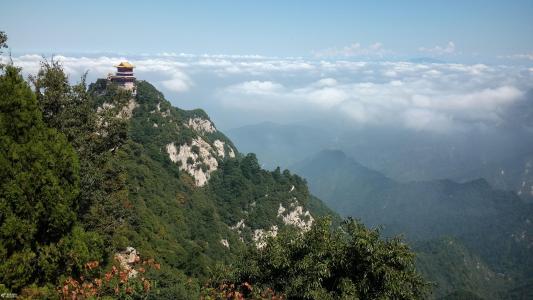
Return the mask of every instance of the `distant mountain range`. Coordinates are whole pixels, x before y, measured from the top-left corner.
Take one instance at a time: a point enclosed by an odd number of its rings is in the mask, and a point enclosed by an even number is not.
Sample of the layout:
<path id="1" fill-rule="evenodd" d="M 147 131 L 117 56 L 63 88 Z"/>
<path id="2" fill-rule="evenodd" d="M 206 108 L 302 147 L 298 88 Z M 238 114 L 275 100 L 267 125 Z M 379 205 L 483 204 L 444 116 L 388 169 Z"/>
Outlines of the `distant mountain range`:
<path id="1" fill-rule="evenodd" d="M 495 187 L 499 189 L 514 191 L 523 199 L 528 202 L 533 202 L 533 152 L 530 152 L 523 155 L 507 159 L 502 161 L 489 163 L 479 168 L 470 171 L 464 172 L 460 175 L 457 175 L 457 178 L 464 181 L 474 178 L 484 178 L 488 181 Z"/>
<path id="2" fill-rule="evenodd" d="M 487 270 L 485 275 L 498 281 L 494 274 L 518 284 L 525 282 L 533 277 L 533 206 L 526 203 L 514 193 L 494 189 L 483 179 L 460 183 L 449 180 L 440 180 L 400 183 L 362 165 L 338 150 L 325 150 L 295 165 L 291 168 L 307 180 L 311 191 L 332 208 L 344 216 L 360 218 L 365 224 L 373 226 L 382 226 L 385 233 L 389 235 L 403 234 L 415 245 L 420 245 L 421 259 L 427 259 L 422 265 L 434 267 L 432 277 L 437 281 L 442 281 L 441 275 L 444 269 L 435 265 L 446 252 L 430 250 L 435 248 L 430 244 L 449 245 L 440 240 L 451 237 L 460 245 L 449 250 L 462 253 L 459 257 L 466 257 L 458 270 L 467 269 L 466 258 L 470 261 L 479 261 L 479 270 Z M 480 294 L 485 283 L 495 286 L 494 280 L 478 281 L 476 293 Z M 445 279 L 447 285 L 455 285 Z M 431 267 L 424 270 L 429 274 Z M 509 283 L 502 288 L 509 288 Z"/>
<path id="3" fill-rule="evenodd" d="M 495 132 L 475 132 L 452 135 L 443 135 L 412 131 L 399 128 L 355 128 L 338 124 L 332 127 L 318 127 L 313 124 L 287 124 L 261 123 L 228 130 L 228 135 L 237 146 L 244 151 L 256 153 L 260 162 L 265 168 L 273 169 L 277 166 L 288 167 L 324 149 L 339 149 L 358 160 L 362 164 L 400 182 L 435 180 L 448 178 L 458 182 L 465 182 L 484 177 L 491 185 L 500 189 L 516 191 L 526 201 L 533 201 L 531 170 L 533 162 L 533 139 L 526 138 L 533 135 L 533 128 L 528 135 L 527 120 L 532 119 L 533 114 L 525 101 L 521 110 L 515 114 L 520 125 L 511 123 L 501 124 L 505 129 Z"/>

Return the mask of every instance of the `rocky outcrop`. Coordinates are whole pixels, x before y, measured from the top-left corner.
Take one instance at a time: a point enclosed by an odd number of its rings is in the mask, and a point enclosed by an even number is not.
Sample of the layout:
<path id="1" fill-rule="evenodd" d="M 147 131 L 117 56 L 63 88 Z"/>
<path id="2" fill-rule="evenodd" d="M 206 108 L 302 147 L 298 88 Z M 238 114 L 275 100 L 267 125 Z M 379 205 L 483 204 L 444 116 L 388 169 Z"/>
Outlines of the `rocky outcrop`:
<path id="1" fill-rule="evenodd" d="M 254 230 L 253 236 L 252 238 L 255 244 L 258 249 L 264 248 L 266 245 L 267 239 L 270 237 L 276 237 L 278 232 L 278 226 L 276 225 L 272 225 L 269 230 L 258 229 Z"/>
<path id="2" fill-rule="evenodd" d="M 234 230 L 240 230 L 245 228 L 245 223 L 244 219 L 241 219 L 237 224 L 231 227 L 230 228 Z"/>
<path id="3" fill-rule="evenodd" d="M 119 113 L 119 117 L 123 118 L 124 119 L 129 119 L 131 118 L 133 114 L 133 110 L 139 106 L 137 102 L 136 102 L 134 98 L 130 98 L 130 99 L 127 104 L 127 105 L 124 106 Z"/>
<path id="4" fill-rule="evenodd" d="M 127 104 L 122 107 L 118 112 L 116 116 L 118 118 L 126 119 L 126 120 L 131 118 L 133 114 L 134 109 L 138 107 L 139 106 L 137 102 L 136 102 L 134 98 L 130 98 Z M 105 111 L 110 110 L 115 108 L 115 105 L 111 103 L 105 103 L 101 104 L 103 105 L 97 108 L 97 113 L 101 113 Z"/>
<path id="5" fill-rule="evenodd" d="M 230 248 L 230 247 L 229 243 L 227 239 L 221 239 L 220 242 L 224 247 L 229 248 Z"/>
<path id="6" fill-rule="evenodd" d="M 276 216 L 282 220 L 283 224 L 296 227 L 303 232 L 310 230 L 313 223 L 314 219 L 308 210 L 305 210 L 303 206 L 299 205 L 298 201 L 293 198 L 294 202 L 290 203 L 288 208 L 285 207 L 280 203 Z M 265 247 L 268 238 L 277 236 L 279 228 L 277 225 L 273 225 L 267 229 L 257 229 L 253 230 L 252 239 L 255 245 L 259 249 Z M 243 241 L 242 232 L 246 227 L 244 218 L 242 219 L 229 229 L 236 230 Z"/>
<path id="7" fill-rule="evenodd" d="M 139 262 L 140 261 L 140 257 L 135 248 L 131 247 L 127 247 L 125 251 L 121 252 L 115 254 L 115 258 L 119 263 L 122 269 L 128 272 L 128 276 L 131 277 L 136 277 L 138 273 L 138 271 L 133 268 L 133 265 Z"/>
<path id="8" fill-rule="evenodd" d="M 194 130 L 202 134 L 207 133 L 212 133 L 216 132 L 216 129 L 210 120 L 197 117 L 195 118 L 190 118 L 186 124 L 185 122 L 185 126 Z"/>
<path id="9" fill-rule="evenodd" d="M 218 156 L 223 157 L 225 157 L 225 151 L 224 147 L 225 143 L 224 142 L 217 139 L 217 140 L 214 141 L 213 145 L 215 148 L 217 152 Z"/>
<path id="10" fill-rule="evenodd" d="M 194 177 L 196 186 L 201 186 L 205 185 L 213 171 L 217 170 L 218 166 L 217 160 L 213 154 L 213 148 L 201 138 L 197 137 L 192 141 L 191 145 L 184 144 L 177 148 L 174 143 L 167 144 L 166 149 L 167 152 L 171 161 L 179 164 L 179 169 L 185 171 L 193 177 Z"/>
<path id="11" fill-rule="evenodd" d="M 299 205 L 297 200 L 296 202 L 291 203 L 289 209 L 286 208 L 280 203 L 277 216 L 281 218 L 286 225 L 290 225 L 295 226 L 304 231 L 306 231 L 310 229 L 314 220 L 309 211 L 308 210 L 304 210 L 303 206 Z"/>

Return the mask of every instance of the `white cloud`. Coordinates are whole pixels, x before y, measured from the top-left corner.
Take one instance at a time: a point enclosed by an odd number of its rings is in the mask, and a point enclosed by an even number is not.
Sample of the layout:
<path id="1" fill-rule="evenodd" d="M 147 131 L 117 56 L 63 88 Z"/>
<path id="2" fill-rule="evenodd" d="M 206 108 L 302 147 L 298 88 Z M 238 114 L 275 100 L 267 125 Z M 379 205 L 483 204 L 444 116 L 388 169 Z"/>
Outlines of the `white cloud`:
<path id="1" fill-rule="evenodd" d="M 375 77 L 370 81 L 362 81 L 352 78 L 341 80 L 331 77 L 327 77 L 299 85 L 283 85 L 270 82 L 246 82 L 231 86 L 223 90 L 219 96 L 225 99 L 225 104 L 234 107 L 240 107 L 242 103 L 251 101 L 265 113 L 277 111 L 281 108 L 298 110 L 303 108 L 318 113 L 330 112 L 361 124 L 377 124 L 406 127 L 411 129 L 441 132 L 463 129 L 476 124 L 499 124 L 505 117 L 505 109 L 523 98 L 527 84 L 530 88 L 532 83 L 527 83 L 528 78 L 511 78 L 521 73 L 511 74 L 508 70 L 482 65 L 443 64 L 429 66 L 405 62 L 370 63 L 365 66 L 381 76 Z M 338 71 L 337 66 L 332 63 L 326 67 Z M 340 73 L 347 77 L 344 70 Z M 393 75 L 394 80 L 387 79 Z"/>
<path id="2" fill-rule="evenodd" d="M 449 41 L 446 45 L 442 46 L 437 45 L 437 46 L 426 48 L 428 47 L 420 47 L 418 51 L 439 56 L 443 55 L 447 55 L 452 54 L 456 52 L 456 47 L 454 42 L 453 41 Z"/>
<path id="3" fill-rule="evenodd" d="M 516 54 L 505 56 L 500 56 L 500 58 L 514 59 L 521 60 L 533 60 L 533 52 L 530 53 Z"/>
<path id="4" fill-rule="evenodd" d="M 165 80 L 161 82 L 163 86 L 167 88 L 168 90 L 176 92 L 184 92 L 189 90 L 192 85 L 192 82 L 188 76 L 184 73 L 177 70 L 173 72 L 171 79 Z"/>
<path id="5" fill-rule="evenodd" d="M 312 89 L 307 91 L 304 90 L 302 96 L 307 98 L 312 103 L 321 107 L 330 108 L 340 104 L 349 98 L 349 96 L 345 90 L 333 87 L 326 87 L 328 86 L 316 89 Z"/>
<path id="6" fill-rule="evenodd" d="M 135 72 L 138 78 L 148 80 L 168 94 L 169 100 L 175 94 L 187 91 L 187 95 L 201 95 L 202 103 L 190 101 L 189 105 L 214 105 L 218 113 L 231 115 L 235 118 L 254 112 L 264 120 L 285 118 L 290 121 L 292 115 L 310 119 L 329 115 L 333 118 L 345 118 L 359 124 L 399 126 L 416 130 L 425 130 L 441 132 L 468 128 L 477 124 L 495 126 L 505 120 L 507 109 L 523 99 L 526 91 L 533 88 L 533 71 L 530 67 L 475 64 L 431 64 L 407 62 L 379 62 L 336 60 L 308 60 L 300 58 L 267 58 L 252 56 L 223 56 L 185 55 L 168 53 L 155 56 L 142 56 L 129 58 L 136 66 Z M 106 76 L 108 72 L 114 72 L 113 64 L 128 58 L 119 56 L 82 57 L 56 56 L 63 64 L 73 82 L 86 70 L 90 70 L 89 81 Z M 42 56 L 36 55 L 24 55 L 12 58 L 15 64 L 22 67 L 26 73 L 36 73 Z"/>
<path id="7" fill-rule="evenodd" d="M 228 91 L 232 93 L 239 93 L 253 95 L 273 95 L 282 91 L 283 87 L 282 85 L 271 81 L 248 81 L 228 87 Z"/>
<path id="8" fill-rule="evenodd" d="M 334 86 L 338 83 L 336 79 L 332 78 L 324 78 L 322 79 L 321 79 L 316 82 L 316 86 L 321 87 Z"/>
<path id="9" fill-rule="evenodd" d="M 415 108 L 411 109 L 407 109 L 402 115 L 404 119 L 404 123 L 407 128 L 413 129 L 419 131 L 429 131 L 444 132 L 448 132 L 454 129 L 454 123 L 450 116 L 437 112 L 424 109 Z"/>
<path id="10" fill-rule="evenodd" d="M 154 77 L 158 78 L 156 85 L 159 84 L 171 91 L 176 92 L 183 92 L 189 90 L 193 83 L 192 79 L 185 73 L 184 69 L 188 66 L 187 62 L 179 61 L 167 58 L 160 58 L 144 57 L 140 59 L 129 59 L 125 57 L 110 57 L 106 56 L 92 57 L 77 57 L 58 55 L 53 58 L 61 63 L 65 71 L 69 76 L 70 80 L 75 81 L 79 79 L 86 71 L 89 71 L 89 81 L 93 81 L 97 78 L 106 78 L 107 74 L 117 71 L 114 67 L 118 62 L 129 60 L 135 65 L 135 73 L 138 78 Z M 37 74 L 43 57 L 39 55 L 23 55 L 12 59 L 14 64 L 23 68 L 24 74 Z"/>

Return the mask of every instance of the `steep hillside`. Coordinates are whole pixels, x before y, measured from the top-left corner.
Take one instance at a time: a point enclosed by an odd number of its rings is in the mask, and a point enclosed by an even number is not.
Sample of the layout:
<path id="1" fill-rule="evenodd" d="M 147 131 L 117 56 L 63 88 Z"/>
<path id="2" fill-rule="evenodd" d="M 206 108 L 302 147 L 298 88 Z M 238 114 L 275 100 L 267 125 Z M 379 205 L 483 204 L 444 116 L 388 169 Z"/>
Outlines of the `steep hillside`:
<path id="1" fill-rule="evenodd" d="M 358 206 L 364 204 L 367 200 L 365 198 L 369 195 L 394 188 L 397 183 L 378 172 L 371 170 L 349 158 L 341 150 L 324 150 L 313 156 L 291 166 L 291 169 L 302 175 L 307 179 L 311 190 L 321 196 L 325 196 L 330 207 L 346 216 L 355 215 L 362 218 L 366 221 L 371 220 L 364 214 L 354 214 L 362 209 Z"/>
<path id="2" fill-rule="evenodd" d="M 532 206 L 523 202 L 516 194 L 493 189 L 484 179 L 476 180 L 462 184 L 447 180 L 422 182 L 398 183 L 376 172 L 362 166 L 339 151 L 324 151 L 292 168 L 307 179 L 312 192 L 322 199 L 331 207 L 343 215 L 360 218 L 368 225 L 374 226 L 383 225 L 385 234 L 405 234 L 410 241 L 434 240 L 449 236 L 455 237 L 474 255 L 478 256 L 494 271 L 514 280 L 518 283 L 527 281 L 533 273 L 533 241 Z"/>
<path id="3" fill-rule="evenodd" d="M 205 280 L 218 262 L 230 261 L 243 246 L 243 242 L 253 242 L 260 245 L 265 237 L 274 234 L 283 226 L 292 225 L 302 228 L 308 228 L 316 216 L 333 213 L 308 193 L 305 182 L 299 177 L 278 169 L 271 172 L 261 169 L 254 154 L 244 155 L 239 153 L 231 141 L 217 129 L 203 110 L 185 111 L 174 107 L 149 83 L 142 81 L 137 85 L 137 95 L 129 100 L 122 109 L 123 117 L 128 120 L 128 139 L 124 146 L 118 149 L 116 161 L 125 169 L 129 191 L 129 200 L 135 216 L 131 231 L 124 234 L 129 238 L 123 241 L 123 246 L 132 246 L 145 256 L 152 257 L 161 262 L 162 272 L 157 279 L 160 286 L 160 297 L 172 298 L 179 297 L 194 298 L 198 296 L 198 283 L 187 287 L 187 283 Z M 90 86 L 90 92 L 96 99 L 95 104 L 101 111 L 115 105 L 113 90 L 106 87 L 106 81 L 101 80 Z"/>

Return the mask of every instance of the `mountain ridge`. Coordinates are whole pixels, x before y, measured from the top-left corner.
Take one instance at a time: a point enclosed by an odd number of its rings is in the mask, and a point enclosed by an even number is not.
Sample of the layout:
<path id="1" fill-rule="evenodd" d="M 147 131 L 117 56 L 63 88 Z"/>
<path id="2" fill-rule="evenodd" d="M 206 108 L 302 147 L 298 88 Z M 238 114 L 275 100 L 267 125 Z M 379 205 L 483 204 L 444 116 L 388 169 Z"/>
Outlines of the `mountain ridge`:
<path id="1" fill-rule="evenodd" d="M 129 138 L 123 147 L 117 150 L 117 159 L 125 169 L 130 200 L 137 219 L 137 224 L 132 224 L 133 230 L 127 233 L 129 243 L 123 245 L 135 247 L 141 254 L 160 260 L 163 272 L 156 280 L 162 280 L 161 294 L 167 297 L 171 295 L 189 298 L 198 291 L 177 290 L 169 279 L 185 282 L 189 280 L 206 280 L 217 263 L 232 261 L 245 246 L 244 242 L 261 244 L 262 240 L 284 226 L 309 227 L 315 217 L 328 214 L 336 215 L 316 198 L 310 195 L 303 179 L 285 170 L 264 171 L 259 165 L 254 154 L 241 154 L 230 140 L 216 128 L 205 111 L 199 109 L 188 111 L 173 107 L 155 87 L 145 81 L 137 81 L 137 95 L 128 101 L 131 113 L 126 116 Z M 95 108 L 112 104 L 114 95 L 108 88 L 104 80 L 99 80 L 88 89 L 90 93 L 96 97 Z"/>

